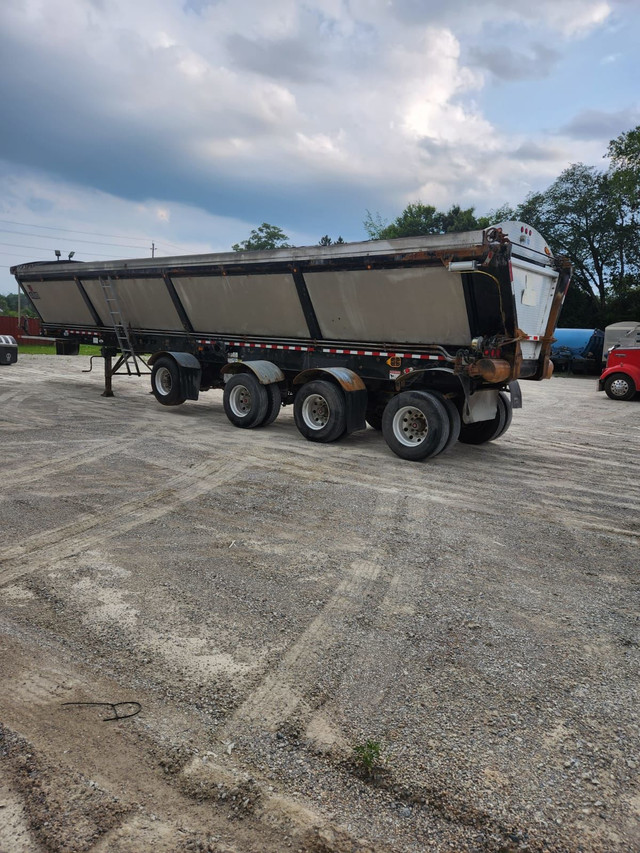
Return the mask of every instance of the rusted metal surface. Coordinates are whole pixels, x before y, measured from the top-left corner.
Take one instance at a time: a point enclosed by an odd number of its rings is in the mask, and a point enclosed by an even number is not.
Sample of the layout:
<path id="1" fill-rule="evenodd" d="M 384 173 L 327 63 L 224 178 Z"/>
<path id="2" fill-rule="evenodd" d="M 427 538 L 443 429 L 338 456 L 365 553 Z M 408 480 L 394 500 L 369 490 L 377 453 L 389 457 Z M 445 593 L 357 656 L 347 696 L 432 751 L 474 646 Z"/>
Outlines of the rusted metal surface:
<path id="1" fill-rule="evenodd" d="M 499 359 L 483 358 L 469 365 L 467 371 L 470 376 L 475 377 L 481 377 L 488 382 L 495 383 L 500 383 L 512 378 L 512 366 L 506 359 Z"/>
<path id="2" fill-rule="evenodd" d="M 254 374 L 261 384 L 267 385 L 284 381 L 285 377 L 281 369 L 272 362 L 265 360 L 258 360 L 254 361 L 239 361 L 230 363 L 224 366 L 220 371 L 221 375 L 231 375 L 249 371 Z"/>
<path id="3" fill-rule="evenodd" d="M 322 378 L 323 375 L 327 374 L 333 377 L 345 391 L 350 392 L 366 390 L 366 387 L 362 379 L 353 371 L 347 368 L 335 367 L 324 367 L 320 368 L 312 368 L 301 372 L 294 378 L 293 383 L 295 385 L 303 384 L 315 378 Z"/>

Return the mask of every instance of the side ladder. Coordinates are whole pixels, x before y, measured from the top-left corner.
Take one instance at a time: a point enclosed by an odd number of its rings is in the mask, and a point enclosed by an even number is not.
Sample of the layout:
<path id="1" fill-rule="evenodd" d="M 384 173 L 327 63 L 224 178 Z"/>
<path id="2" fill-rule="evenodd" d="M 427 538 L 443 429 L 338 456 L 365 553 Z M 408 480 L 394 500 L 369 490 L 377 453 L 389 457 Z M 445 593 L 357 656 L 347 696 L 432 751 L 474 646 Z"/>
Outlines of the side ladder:
<path id="1" fill-rule="evenodd" d="M 128 374 L 142 376 L 139 364 L 139 357 L 136 356 L 128 329 L 124 323 L 116 290 L 110 278 L 100 278 L 99 280 L 103 291 L 110 317 L 122 356 L 118 366 L 124 365 Z"/>

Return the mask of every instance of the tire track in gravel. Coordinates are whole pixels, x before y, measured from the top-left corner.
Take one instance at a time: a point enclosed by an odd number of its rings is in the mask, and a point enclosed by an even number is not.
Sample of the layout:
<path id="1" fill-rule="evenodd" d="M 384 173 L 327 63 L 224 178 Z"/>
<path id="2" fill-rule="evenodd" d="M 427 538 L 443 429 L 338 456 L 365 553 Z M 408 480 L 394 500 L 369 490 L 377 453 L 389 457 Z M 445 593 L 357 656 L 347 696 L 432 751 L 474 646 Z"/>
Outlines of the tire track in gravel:
<path id="1" fill-rule="evenodd" d="M 221 465 L 216 461 L 209 461 L 196 469 L 178 474 L 167 482 L 164 487 L 143 498 L 130 500 L 117 505 L 118 515 L 105 517 L 103 513 L 85 513 L 72 522 L 51 530 L 43 531 L 35 534 L 22 544 L 6 549 L 0 563 L 0 587 L 24 575 L 36 572 L 70 556 L 104 543 L 126 532 L 163 517 L 181 505 L 200 497 L 239 475 L 248 465 L 249 461 L 234 461 Z"/>
<path id="2" fill-rule="evenodd" d="M 67 472 L 103 459 L 115 453 L 121 454 L 126 452 L 137 444 L 150 436 L 151 432 L 144 434 L 138 431 L 134 438 L 115 437 L 111 439 L 105 439 L 93 440 L 89 447 L 69 453 L 52 456 L 45 462 L 32 462 L 11 470 L 7 477 L 12 490 L 16 488 Z"/>
<path id="3" fill-rule="evenodd" d="M 374 558 L 369 560 L 356 559 L 346 568 L 344 577 L 338 584 L 326 605 L 285 653 L 274 669 L 266 673 L 262 680 L 239 707 L 225 726 L 221 736 L 223 740 L 232 737 L 234 729 L 247 724 L 273 731 L 293 714 L 305 700 L 305 696 L 322 680 L 327 661 L 341 645 L 343 636 L 347 635 L 346 626 L 364 606 L 368 609 L 376 606 L 376 601 L 385 595 L 384 590 L 376 590 L 376 582 L 386 567 L 388 548 L 380 539 L 380 532 L 396 512 L 399 498 L 380 494 L 370 522 L 370 529 L 378 540 L 377 547 L 368 544 L 367 551 Z"/>
<path id="4" fill-rule="evenodd" d="M 633 492 L 607 491 L 604 487 L 596 503 L 591 487 L 573 488 L 582 493 L 582 498 L 572 497 L 572 503 L 581 505 L 570 509 L 566 508 L 566 490 L 563 483 L 550 480 L 548 486 L 541 487 L 540 473 L 537 468 L 529 474 L 524 473 L 520 462 L 510 465 L 504 459 L 499 472 L 500 481 L 497 485 L 498 494 L 512 485 L 531 483 L 531 498 L 525 502 L 509 504 L 509 513 L 514 515 L 519 513 L 529 519 L 537 518 L 563 527 L 588 529 L 602 535 L 614 537 L 623 536 L 635 541 L 640 537 L 640 521 L 627 511 L 640 504 L 640 489 L 637 490 L 637 504 Z M 476 497 L 468 491 L 455 491 L 450 487 L 450 470 L 433 466 L 429 470 L 429 486 L 422 486 L 408 478 L 397 485 L 389 486 L 379 471 L 372 473 L 359 468 L 357 475 L 359 484 L 391 498 L 400 493 L 413 499 L 459 509 L 467 514 L 472 512 L 482 516 L 497 519 L 503 518 L 506 511 L 503 501 L 491 499 L 483 492 Z M 276 464 L 280 472 L 286 472 L 308 481 L 321 481 L 341 486 L 353 486 L 354 481 L 343 459 L 339 471 L 334 464 L 315 463 L 311 469 L 304 461 L 295 461 L 274 456 L 255 457 L 252 461 L 256 467 L 272 469 Z M 611 503 L 620 511 L 618 517 L 625 520 L 626 525 L 611 525 Z M 487 483 L 495 476 L 495 471 L 486 470 Z M 557 500 L 548 491 L 552 489 L 558 490 Z M 603 506 L 603 498 L 607 498 L 608 506 Z"/>

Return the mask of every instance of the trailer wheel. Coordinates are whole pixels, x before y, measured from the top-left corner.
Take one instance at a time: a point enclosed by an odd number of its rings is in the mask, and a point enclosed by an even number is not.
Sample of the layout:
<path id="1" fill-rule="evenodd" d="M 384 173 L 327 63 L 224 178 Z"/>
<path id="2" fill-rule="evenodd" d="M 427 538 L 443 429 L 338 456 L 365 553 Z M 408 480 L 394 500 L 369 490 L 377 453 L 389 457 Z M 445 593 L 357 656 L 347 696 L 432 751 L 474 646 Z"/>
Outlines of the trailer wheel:
<path id="1" fill-rule="evenodd" d="M 604 388 L 605 392 L 610 399 L 627 401 L 632 399 L 636 393 L 636 384 L 630 376 L 620 373 L 616 373 L 607 377 L 604 384 Z"/>
<path id="2" fill-rule="evenodd" d="M 449 398 L 440 392 L 433 390 L 427 392 L 440 401 L 446 410 L 449 421 L 449 436 L 441 452 L 445 452 L 451 448 L 458 440 L 460 433 L 462 422 L 459 410 L 455 403 Z"/>
<path id="3" fill-rule="evenodd" d="M 251 373 L 239 373 L 232 376 L 225 386 L 223 396 L 223 405 L 226 414 L 231 423 L 238 427 L 245 428 L 251 428 L 259 426 L 265 421 L 269 405 L 269 397 L 266 387 Z"/>
<path id="4" fill-rule="evenodd" d="M 315 380 L 305 384 L 297 393 L 294 402 L 294 420 L 299 431 L 307 440 L 326 443 L 337 440 L 346 431 L 346 403 L 342 389 L 330 382 L 322 380 Z"/>
<path id="5" fill-rule="evenodd" d="M 278 383 L 272 383 L 264 387 L 266 387 L 268 398 L 268 407 L 266 417 L 260 426 L 267 426 L 274 422 L 279 415 L 282 404 L 282 393 Z"/>
<path id="6" fill-rule="evenodd" d="M 499 395 L 498 399 L 496 415 L 491 419 L 468 424 L 462 423 L 459 439 L 461 443 L 477 445 L 492 441 L 498 438 L 505 431 L 509 424 L 507 421 L 507 408 L 505 402 Z"/>
<path id="7" fill-rule="evenodd" d="M 501 391 L 498 396 L 498 404 L 503 406 L 505 413 L 505 423 L 497 438 L 498 438 L 505 434 L 512 422 L 513 414 L 513 409 L 510 397 L 505 392 Z"/>
<path id="8" fill-rule="evenodd" d="M 389 447 L 396 455 L 407 460 L 420 461 L 436 455 L 442 451 L 450 435 L 449 415 L 446 408 L 435 395 L 421 391 L 406 391 L 394 396 L 385 409 L 382 422 L 382 432 Z"/>
<path id="9" fill-rule="evenodd" d="M 186 399 L 181 386 L 179 367 L 173 359 L 168 357 L 162 357 L 153 364 L 151 378 L 152 391 L 157 400 L 162 404 L 166 406 L 175 406 L 183 404 Z"/>

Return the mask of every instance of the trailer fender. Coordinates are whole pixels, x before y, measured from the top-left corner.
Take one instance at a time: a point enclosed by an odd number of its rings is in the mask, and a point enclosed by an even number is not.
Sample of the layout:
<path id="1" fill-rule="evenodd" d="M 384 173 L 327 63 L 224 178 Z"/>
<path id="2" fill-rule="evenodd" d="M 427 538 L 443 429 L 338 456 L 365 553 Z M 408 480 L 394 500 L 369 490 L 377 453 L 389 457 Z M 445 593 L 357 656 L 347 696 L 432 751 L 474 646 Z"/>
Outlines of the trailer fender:
<path id="1" fill-rule="evenodd" d="M 226 364 L 220 371 L 220 372 L 226 382 L 232 375 L 249 371 L 254 374 L 261 384 L 266 385 L 283 382 L 285 378 L 281 369 L 275 363 L 265 360 L 257 360 L 253 361 L 237 361 Z"/>
<path id="2" fill-rule="evenodd" d="M 340 386 L 345 393 L 347 424 L 346 433 L 349 434 L 353 432 L 366 429 L 366 414 L 368 395 L 366 387 L 360 376 L 350 369 L 341 367 L 319 367 L 304 370 L 293 379 L 293 385 L 301 385 L 315 379 L 329 379 Z"/>
<path id="3" fill-rule="evenodd" d="M 148 361 L 149 366 L 153 366 L 156 361 L 162 357 L 169 357 L 175 362 L 179 369 L 180 375 L 180 382 L 187 400 L 197 400 L 199 396 L 202 369 L 199 361 L 193 354 L 185 352 L 181 352 L 159 351 L 151 355 Z"/>
<path id="4" fill-rule="evenodd" d="M 405 390 L 412 385 L 422 380 L 428 375 L 435 378 L 442 387 L 436 390 L 443 390 L 443 386 L 446 384 L 451 387 L 446 389 L 451 391 L 453 387 L 462 386 L 462 377 L 455 374 L 452 368 L 446 367 L 432 367 L 430 368 L 412 369 L 407 372 L 401 374 L 395 381 L 395 387 L 398 392 Z"/>

